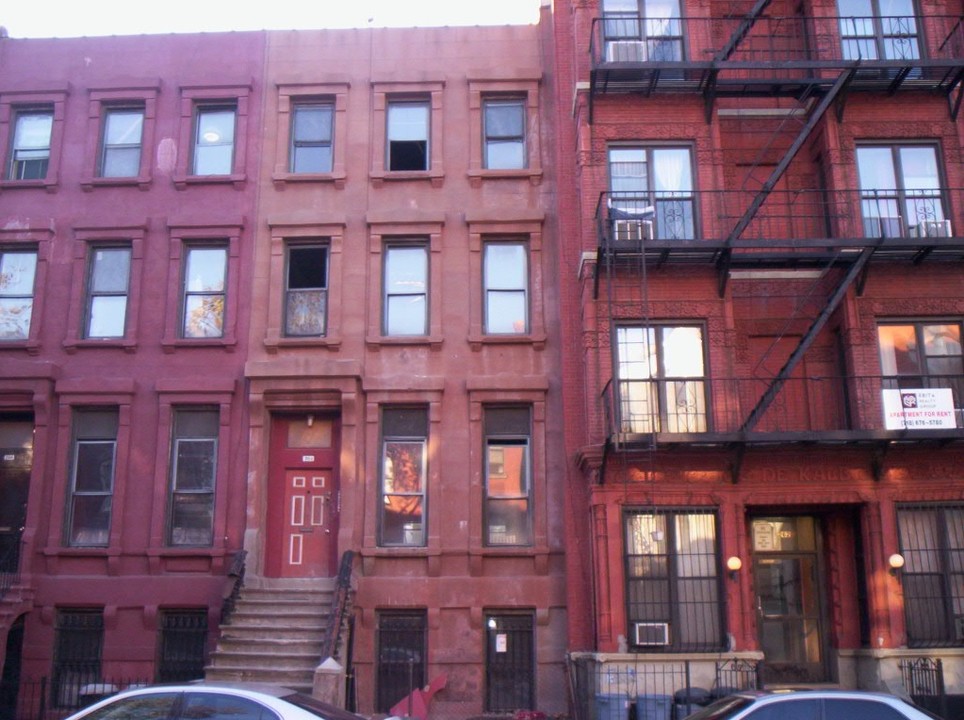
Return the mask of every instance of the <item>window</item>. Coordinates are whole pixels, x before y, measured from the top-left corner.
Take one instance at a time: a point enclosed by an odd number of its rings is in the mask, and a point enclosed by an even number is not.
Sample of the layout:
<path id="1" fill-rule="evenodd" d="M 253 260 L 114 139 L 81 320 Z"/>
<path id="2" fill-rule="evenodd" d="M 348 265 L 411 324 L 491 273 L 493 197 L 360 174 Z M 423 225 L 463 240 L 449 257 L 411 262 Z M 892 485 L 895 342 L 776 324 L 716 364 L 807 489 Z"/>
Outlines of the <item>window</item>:
<path id="1" fill-rule="evenodd" d="M 391 244 L 386 247 L 384 255 L 384 282 L 383 333 L 388 336 L 418 336 L 428 334 L 428 247 L 424 244 Z"/>
<path id="2" fill-rule="evenodd" d="M 95 247 L 91 249 L 89 261 L 85 329 L 85 338 L 117 338 L 124 337 L 129 284 L 131 257 L 131 249 L 122 247 Z"/>
<path id="3" fill-rule="evenodd" d="M 213 518 L 219 425 L 219 412 L 215 409 L 194 408 L 175 410 L 174 416 L 170 472 L 170 519 L 169 544 L 173 546 L 209 546 L 213 538 Z"/>
<path id="4" fill-rule="evenodd" d="M 526 167 L 526 135 L 525 98 L 493 99 L 484 100 L 484 168 L 489 169 L 522 169 Z"/>
<path id="5" fill-rule="evenodd" d="M 964 403 L 964 352 L 962 348 L 962 322 L 949 320 L 911 323 L 887 323 L 878 326 L 878 343 L 885 390 L 939 389 L 949 394 L 955 410 L 957 427 L 964 427 L 961 414 Z"/>
<path id="6" fill-rule="evenodd" d="M 33 296 L 37 262 L 37 253 L 33 251 L 7 251 L 0 249 L 0 340 L 25 340 L 29 337 L 34 300 Z"/>
<path id="7" fill-rule="evenodd" d="M 192 691 L 184 695 L 183 703 L 177 717 L 193 720 L 280 720 L 279 715 L 255 700 L 226 693 L 220 693 Z"/>
<path id="8" fill-rule="evenodd" d="M 697 326 L 646 326 L 617 327 L 617 367 L 619 402 L 620 432 L 641 433 L 666 432 L 705 432 L 707 428 L 703 330 Z"/>
<path id="9" fill-rule="evenodd" d="M 387 407 L 382 410 L 382 437 L 380 515 L 380 546 L 423 546 L 425 542 L 425 512 L 428 432 L 428 413 L 426 407 L 398 408 Z"/>
<path id="10" fill-rule="evenodd" d="M 53 695 L 55 705 L 60 708 L 79 708 L 88 700 L 80 695 L 83 685 L 102 682 L 101 672 L 104 626 L 103 611 L 99 609 L 57 609 L 55 624 L 55 642 L 53 666 Z"/>
<path id="11" fill-rule="evenodd" d="M 316 102 L 301 102 L 293 104 L 291 112 L 291 128 L 290 173 L 330 173 L 332 169 L 332 142 L 334 106 L 330 103 Z"/>
<path id="12" fill-rule="evenodd" d="M 198 108 L 196 113 L 194 147 L 192 175 L 231 175 L 233 166 L 236 114 L 235 107 L 202 107 Z"/>
<path id="13" fill-rule="evenodd" d="M 857 157 L 864 235 L 873 238 L 903 237 L 952 236 L 950 221 L 946 219 L 939 169 L 937 148 L 929 145 L 899 145 L 895 146 L 863 146 L 857 148 Z"/>
<path id="14" fill-rule="evenodd" d="M 389 713 L 392 707 L 407 696 L 415 689 L 423 687 L 426 683 L 427 618 L 425 611 L 403 611 L 397 612 L 379 611 L 377 631 L 377 695 L 376 712 Z"/>
<path id="15" fill-rule="evenodd" d="M 164 610 L 160 612 L 159 643 L 156 683 L 178 683 L 203 678 L 206 659 L 207 633 L 207 609 L 196 610 Z"/>
<path id="16" fill-rule="evenodd" d="M 484 515 L 486 544 L 490 546 L 531 544 L 531 464 L 530 457 L 531 423 L 529 408 L 505 408 L 491 407 L 485 409 L 484 420 L 485 444 L 485 502 Z"/>
<path id="17" fill-rule="evenodd" d="M 150 694 L 138 695 L 113 702 L 97 710 L 85 715 L 86 720 L 123 720 L 127 718 L 136 718 L 140 720 L 168 720 L 172 715 L 175 703 L 182 697 L 180 692 L 168 691 L 166 692 L 154 692 Z"/>
<path id="18" fill-rule="evenodd" d="M 67 525 L 67 545 L 72 546 L 107 546 L 110 531 L 118 426 L 118 413 L 116 409 L 85 409 L 73 411 L 73 446 L 72 450 L 70 492 Z"/>
<path id="19" fill-rule="evenodd" d="M 487 614 L 485 618 L 486 641 L 485 670 L 486 683 L 484 708 L 487 713 L 505 713 L 534 708 L 535 667 L 534 619 L 531 613 Z"/>
<path id="20" fill-rule="evenodd" d="M 106 178 L 136 177 L 140 174 L 142 143 L 145 114 L 144 108 L 109 108 L 104 111 L 101 154 L 99 162 L 99 176 Z"/>
<path id="21" fill-rule="evenodd" d="M 960 646 L 964 641 L 964 514 L 964 505 L 957 504 L 948 506 L 925 505 L 898 505 L 897 512 L 900 551 L 906 561 L 902 571 L 902 581 L 908 646 L 914 648 Z"/>
<path id="22" fill-rule="evenodd" d="M 625 516 L 625 538 L 628 630 L 630 645 L 681 652 L 707 652 L 723 649 L 722 610 L 719 583 L 716 515 L 706 509 L 631 510 Z"/>
<path id="23" fill-rule="evenodd" d="M 404 101 L 392 100 L 387 105 L 387 171 L 427 171 L 429 167 L 429 129 L 430 107 L 428 101 L 417 100 L 408 100 Z"/>
<path id="24" fill-rule="evenodd" d="M 651 236 L 664 240 L 695 239 L 695 214 L 690 148 L 668 147 L 610 147 L 609 152 L 610 196 L 609 209 L 614 241 L 636 241 Z"/>
<path id="25" fill-rule="evenodd" d="M 920 42 L 913 0 L 838 0 L 839 21 L 844 60 L 912 60 L 920 58 Z"/>
<path id="26" fill-rule="evenodd" d="M 326 324 L 328 272 L 328 246 L 317 244 L 291 244 L 286 247 L 287 255 L 285 298 L 285 332 L 286 336 L 319 337 L 326 335 Z"/>
<path id="27" fill-rule="evenodd" d="M 51 154 L 51 142 L 54 116 L 52 110 L 24 110 L 16 113 L 7 179 L 12 180 L 42 180 L 46 178 Z"/>
<path id="28" fill-rule="evenodd" d="M 211 338 L 223 336 L 226 292 L 227 250 L 223 247 L 188 247 L 184 261 L 182 321 L 182 338 Z"/>
<path id="29" fill-rule="evenodd" d="M 524 334 L 528 332 L 528 261 L 526 244 L 521 242 L 487 242 L 484 247 L 484 291 L 485 333 L 490 334 Z"/>
<path id="30" fill-rule="evenodd" d="M 683 59 L 683 43 L 681 14 L 678 0 L 603 0 L 604 34 L 606 62 L 679 61 Z"/>

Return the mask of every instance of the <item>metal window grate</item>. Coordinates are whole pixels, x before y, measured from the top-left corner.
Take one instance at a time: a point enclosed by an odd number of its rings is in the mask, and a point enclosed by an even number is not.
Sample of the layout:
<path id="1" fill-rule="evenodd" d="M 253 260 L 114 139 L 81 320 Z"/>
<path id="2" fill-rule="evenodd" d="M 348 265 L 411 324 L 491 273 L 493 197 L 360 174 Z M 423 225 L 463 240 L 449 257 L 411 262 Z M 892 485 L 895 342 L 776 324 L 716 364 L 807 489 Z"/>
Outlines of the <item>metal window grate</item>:
<path id="1" fill-rule="evenodd" d="M 206 609 L 196 610 L 164 611 L 160 618 L 159 656 L 157 666 L 157 682 L 181 682 L 203 678 L 206 655 L 208 628 Z"/>
<path id="2" fill-rule="evenodd" d="M 102 610 L 86 610 L 62 610 L 57 613 L 52 696 L 55 707 L 72 708 L 80 707 L 85 698 L 85 688 L 100 683 L 104 625 Z"/>
<path id="3" fill-rule="evenodd" d="M 389 712 L 392 707 L 411 693 L 415 689 L 424 686 L 426 681 L 426 640 L 427 624 L 425 611 L 414 611 L 401 613 L 380 613 L 377 632 L 377 712 Z"/>

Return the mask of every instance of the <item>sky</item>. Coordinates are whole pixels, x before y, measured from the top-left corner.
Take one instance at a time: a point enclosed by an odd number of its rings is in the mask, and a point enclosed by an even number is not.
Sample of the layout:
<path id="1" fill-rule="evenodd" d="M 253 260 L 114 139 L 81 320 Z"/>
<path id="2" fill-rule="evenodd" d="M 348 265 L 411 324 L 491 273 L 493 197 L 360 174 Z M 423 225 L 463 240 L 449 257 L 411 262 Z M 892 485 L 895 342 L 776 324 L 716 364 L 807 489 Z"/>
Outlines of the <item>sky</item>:
<path id="1" fill-rule="evenodd" d="M 235 30 L 345 28 L 356 27 L 529 24 L 537 22 L 540 0 L 160 0 L 141 3 L 119 0 L 9 0 L 0 6 L 0 23 L 12 38 L 33 38 L 230 31 Z"/>

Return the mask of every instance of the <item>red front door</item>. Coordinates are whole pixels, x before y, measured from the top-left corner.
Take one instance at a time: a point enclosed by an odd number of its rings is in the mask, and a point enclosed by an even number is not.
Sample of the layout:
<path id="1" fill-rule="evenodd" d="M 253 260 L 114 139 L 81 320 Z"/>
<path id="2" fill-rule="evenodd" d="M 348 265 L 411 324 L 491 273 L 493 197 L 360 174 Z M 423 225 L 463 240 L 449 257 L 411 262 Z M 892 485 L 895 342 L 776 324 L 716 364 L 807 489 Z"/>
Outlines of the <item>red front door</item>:
<path id="1" fill-rule="evenodd" d="M 267 576 L 293 578 L 330 577 L 336 570 L 339 501 L 336 463 L 337 423 L 334 419 L 305 415 L 274 419 L 272 426 L 268 498 L 268 527 L 264 567 Z"/>

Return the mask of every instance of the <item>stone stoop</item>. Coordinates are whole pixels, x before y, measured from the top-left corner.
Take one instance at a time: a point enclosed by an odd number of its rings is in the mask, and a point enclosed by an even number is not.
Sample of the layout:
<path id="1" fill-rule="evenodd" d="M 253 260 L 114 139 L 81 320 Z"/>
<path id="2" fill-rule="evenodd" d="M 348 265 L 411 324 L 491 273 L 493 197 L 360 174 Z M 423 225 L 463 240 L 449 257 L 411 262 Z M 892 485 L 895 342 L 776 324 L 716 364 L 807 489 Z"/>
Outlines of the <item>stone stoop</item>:
<path id="1" fill-rule="evenodd" d="M 228 622 L 222 625 L 217 648 L 211 655 L 205 671 L 205 679 L 213 681 L 263 682 L 281 685 L 310 693 L 312 688 L 315 669 L 323 659 L 320 655 L 333 597 L 334 580 L 320 579 L 290 581 L 258 579 L 255 584 L 243 588 Z"/>

